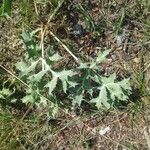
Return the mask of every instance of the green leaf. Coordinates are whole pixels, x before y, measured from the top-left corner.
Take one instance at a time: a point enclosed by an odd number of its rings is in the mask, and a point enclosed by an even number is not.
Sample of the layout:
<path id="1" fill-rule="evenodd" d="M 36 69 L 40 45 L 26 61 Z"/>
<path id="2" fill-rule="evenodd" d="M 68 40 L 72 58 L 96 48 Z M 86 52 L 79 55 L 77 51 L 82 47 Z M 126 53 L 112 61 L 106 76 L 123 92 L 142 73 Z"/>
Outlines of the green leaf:
<path id="1" fill-rule="evenodd" d="M 68 81 L 69 87 L 74 87 L 78 85 L 78 83 L 70 81 Z"/>
<path id="2" fill-rule="evenodd" d="M 98 56 L 96 60 L 97 63 L 100 63 L 106 60 L 106 56 L 110 53 L 111 50 L 105 50 L 105 51 L 101 53 L 100 51 L 98 54 Z"/>
<path id="3" fill-rule="evenodd" d="M 103 86 L 100 91 L 99 94 L 99 96 L 98 97 L 91 100 L 92 103 L 96 103 L 96 106 L 98 109 L 102 107 L 102 103 L 108 110 L 110 108 L 110 104 L 108 102 L 107 91 L 105 86 Z"/>
<path id="4" fill-rule="evenodd" d="M 84 77 L 83 77 L 82 81 L 82 85 L 85 90 L 90 90 L 92 88 L 91 85 L 90 72 L 87 70 Z"/>
<path id="5" fill-rule="evenodd" d="M 46 84 L 46 85 L 44 86 L 49 88 L 49 95 L 52 95 L 53 90 L 56 88 L 58 77 L 57 76 L 53 76 L 53 79 Z"/>
<path id="6" fill-rule="evenodd" d="M 52 80 L 48 82 L 45 86 L 46 87 L 50 88 L 49 89 L 49 95 L 52 95 L 53 90 L 56 88 L 57 83 L 58 79 L 60 79 L 62 83 L 63 87 L 63 90 L 66 94 L 67 88 L 67 84 L 71 83 L 72 86 L 72 82 L 69 82 L 68 77 L 74 76 L 76 74 L 71 70 L 64 70 L 60 72 L 55 72 L 51 70 L 52 76 Z"/>
<path id="7" fill-rule="evenodd" d="M 28 57 L 31 58 L 35 56 L 37 56 L 38 52 L 40 49 L 40 47 L 36 42 L 33 36 L 34 31 L 31 32 L 31 33 L 24 31 L 24 33 L 23 31 L 21 35 L 23 39 L 24 44 L 25 42 L 26 49 L 28 53 Z M 36 29 L 35 32 L 37 32 Z"/>
<path id="8" fill-rule="evenodd" d="M 96 60 L 93 60 L 90 65 L 91 70 L 92 69 L 97 69 L 95 70 L 99 69 L 98 65 L 96 64 L 99 64 L 104 61 L 108 59 L 106 57 L 110 52 L 112 50 L 105 50 L 103 53 L 99 52 L 98 54 L 98 58 L 97 56 Z"/>
<path id="9" fill-rule="evenodd" d="M 18 70 L 22 72 L 25 72 L 28 68 L 27 64 L 22 61 L 21 62 L 17 62 L 15 65 Z"/>
<path id="10" fill-rule="evenodd" d="M 59 78 L 62 82 L 63 88 L 63 90 L 66 94 L 67 87 L 67 83 L 70 83 L 68 81 L 68 77 L 71 77 L 75 75 L 75 74 L 76 73 L 71 70 L 64 70 L 62 71 L 57 74 Z"/>
<path id="11" fill-rule="evenodd" d="M 99 109 L 101 106 L 102 108 L 102 104 L 108 109 L 110 108 L 113 103 L 114 105 L 115 100 L 124 101 L 126 101 L 128 99 L 128 95 L 131 93 L 131 89 L 129 81 L 129 79 L 125 79 L 119 82 L 115 81 L 116 79 L 116 75 L 115 73 L 113 74 L 108 77 L 98 77 L 97 75 L 96 82 L 100 84 L 99 91 L 100 89 L 99 94 L 99 96 L 91 100 L 91 102 L 96 103 L 96 107 Z M 123 92 L 126 91 L 127 93 Z"/>
<path id="12" fill-rule="evenodd" d="M 39 82 L 41 81 L 42 77 L 46 74 L 48 70 L 43 70 L 39 72 L 36 74 L 31 75 L 33 76 L 29 76 L 29 78 L 28 78 L 30 81 Z"/>
<path id="13" fill-rule="evenodd" d="M 25 63 L 21 61 L 21 62 L 16 63 L 16 68 L 21 71 L 21 75 L 23 76 L 28 74 L 30 72 L 34 70 L 35 70 L 36 65 L 38 64 L 39 60 L 32 62 L 31 66 L 28 67 Z"/>
<path id="14" fill-rule="evenodd" d="M 5 98 L 0 92 L 0 99 L 5 99 Z"/>
<path id="15" fill-rule="evenodd" d="M 30 102 L 30 103 L 34 103 L 35 101 L 35 100 L 31 94 L 27 95 L 21 99 L 23 103 L 27 103 L 26 104 Z"/>
<path id="16" fill-rule="evenodd" d="M 79 106 L 81 105 L 81 103 L 84 99 L 82 94 L 80 95 L 76 95 L 74 99 L 73 97 L 72 105 L 73 104 L 74 107 L 76 104 Z"/>
<path id="17" fill-rule="evenodd" d="M 120 100 L 126 100 L 127 98 L 127 97 L 123 92 L 120 86 L 118 85 L 120 84 L 114 83 L 109 83 L 111 84 L 107 84 L 107 88 L 111 94 L 110 95 L 112 100 L 115 100 L 117 98 Z"/>
<path id="18" fill-rule="evenodd" d="M 8 88 L 3 88 L 0 92 L 0 94 L 8 96 L 9 95 L 12 93 Z"/>
<path id="19" fill-rule="evenodd" d="M 130 81 L 129 77 L 128 79 L 125 79 L 121 81 L 118 83 L 121 87 L 122 88 L 125 90 L 131 91 L 132 89 L 130 85 L 129 79 Z"/>
<path id="20" fill-rule="evenodd" d="M 111 75 L 108 77 L 103 77 L 101 76 L 100 80 L 101 80 L 103 84 L 114 83 L 116 78 L 116 74 L 115 73 Z"/>
<path id="21" fill-rule="evenodd" d="M 24 42 L 27 43 L 31 42 L 32 40 L 30 33 L 24 31 L 24 33 L 23 31 L 21 35 L 22 37 Z"/>
<path id="22" fill-rule="evenodd" d="M 89 63 L 80 63 L 79 67 L 77 68 L 80 69 L 84 69 L 89 68 Z"/>
<path id="23" fill-rule="evenodd" d="M 14 99 L 11 99 L 11 103 L 16 103 L 17 99 L 16 98 L 12 98 Z"/>
<path id="24" fill-rule="evenodd" d="M 38 104 L 42 104 L 45 108 L 47 105 L 47 99 L 46 98 L 42 96 L 41 98 L 40 96 L 40 103 Z"/>
<path id="25" fill-rule="evenodd" d="M 48 58 L 52 61 L 58 61 L 63 58 L 57 53 Z"/>
<path id="26" fill-rule="evenodd" d="M 10 16 L 11 14 L 12 0 L 3 0 L 2 7 L 1 5 L 0 11 L 0 15 L 2 15 L 2 16 L 6 14 Z"/>
<path id="27" fill-rule="evenodd" d="M 8 88 L 3 88 L 0 92 L 0 98 L 3 99 L 4 99 L 10 96 L 12 93 Z"/>

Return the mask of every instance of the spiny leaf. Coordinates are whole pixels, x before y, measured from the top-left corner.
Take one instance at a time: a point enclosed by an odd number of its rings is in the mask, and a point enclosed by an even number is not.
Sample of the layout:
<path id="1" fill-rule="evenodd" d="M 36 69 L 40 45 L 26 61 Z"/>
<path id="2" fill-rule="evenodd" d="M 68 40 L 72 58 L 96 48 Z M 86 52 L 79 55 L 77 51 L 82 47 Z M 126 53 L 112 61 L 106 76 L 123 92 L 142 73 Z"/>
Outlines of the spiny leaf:
<path id="1" fill-rule="evenodd" d="M 46 85 L 44 86 L 49 88 L 49 95 L 52 95 L 53 90 L 56 88 L 58 77 L 56 76 L 57 77 L 53 76 L 53 79 L 46 84 Z"/>
<path id="2" fill-rule="evenodd" d="M 58 61 L 63 58 L 57 53 L 48 58 L 52 61 Z"/>
<path id="3" fill-rule="evenodd" d="M 78 85 L 78 83 L 70 81 L 68 81 L 69 87 L 74 87 Z"/>
<path id="4" fill-rule="evenodd" d="M 132 89 L 130 85 L 129 79 L 130 81 L 129 77 L 128 79 L 124 79 L 118 83 L 121 87 L 122 88 L 125 90 L 131 91 Z"/>
<path id="5" fill-rule="evenodd" d="M 21 99 L 23 103 L 27 103 L 26 104 L 30 102 L 30 103 L 34 103 L 35 101 L 35 100 L 31 94 L 29 95 L 27 95 Z"/>
<path id="6" fill-rule="evenodd" d="M 100 63 L 106 60 L 106 56 L 110 53 L 111 50 L 105 50 L 105 51 L 101 53 L 100 51 L 98 54 L 98 56 L 96 60 L 97 63 Z"/>
<path id="7" fill-rule="evenodd" d="M 67 84 L 71 83 L 71 84 L 73 83 L 69 82 L 68 77 L 70 77 L 76 74 L 71 70 L 64 70 L 60 72 L 55 72 L 51 70 L 52 74 L 52 80 L 45 85 L 45 87 L 48 87 L 49 89 L 49 95 L 52 95 L 53 90 L 56 88 L 57 83 L 58 79 L 60 79 L 62 83 L 63 87 L 63 91 L 66 93 L 67 88 Z"/>
<path id="8" fill-rule="evenodd" d="M 21 61 L 21 62 L 16 63 L 16 65 L 17 69 L 21 71 L 21 75 L 23 76 L 28 74 L 30 72 L 34 70 L 39 61 L 39 60 L 32 62 L 31 66 L 28 67 L 25 63 Z"/>
<path id="9" fill-rule="evenodd" d="M 79 65 L 78 69 L 82 69 L 89 68 L 89 63 L 80 63 L 80 67 Z"/>
<path id="10" fill-rule="evenodd" d="M 100 91 L 99 94 L 99 96 L 91 100 L 92 103 L 96 103 L 96 106 L 98 109 L 102 107 L 102 103 L 108 110 L 110 108 L 110 104 L 108 102 L 107 91 L 105 86 L 103 86 Z"/>
<path id="11" fill-rule="evenodd" d="M 40 96 L 40 100 L 39 104 L 42 104 L 45 108 L 47 105 L 47 99 L 46 98 L 42 96 L 41 98 Z"/>
<path id="12" fill-rule="evenodd" d="M 74 97 L 72 103 L 74 107 L 77 103 L 78 106 L 81 106 L 81 103 L 84 99 L 82 93 L 81 95 L 77 95 Z"/>
<path id="13" fill-rule="evenodd" d="M 24 31 L 24 33 L 23 31 L 21 35 L 25 43 L 31 42 L 32 40 L 30 33 Z"/>
<path id="14" fill-rule="evenodd" d="M 5 88 L 3 88 L 0 92 L 0 98 L 4 99 L 12 94 L 12 93 L 9 89 Z"/>
<path id="15" fill-rule="evenodd" d="M 100 80 L 101 80 L 103 84 L 114 83 L 116 78 L 116 74 L 115 73 L 111 75 L 108 77 L 103 77 L 101 76 Z"/>
<path id="16" fill-rule="evenodd" d="M 99 52 L 98 54 L 98 58 L 97 56 L 96 60 L 92 60 L 91 64 L 90 62 L 90 67 L 88 68 L 92 69 L 96 69 L 95 70 L 99 69 L 98 65 L 96 64 L 99 64 L 107 59 L 106 57 L 110 52 L 112 50 L 105 50 L 103 53 Z"/>
<path id="17" fill-rule="evenodd" d="M 67 83 L 70 83 L 68 81 L 68 77 L 71 77 L 75 75 L 76 73 L 71 70 L 64 70 L 58 73 L 59 78 L 62 82 L 63 86 L 63 90 L 66 94 L 67 87 Z"/>
<path id="18" fill-rule="evenodd" d="M 40 50 L 40 46 L 36 43 L 33 37 L 33 33 L 31 32 L 32 33 L 26 32 L 24 30 L 24 33 L 23 31 L 21 35 L 23 39 L 24 44 L 25 42 L 26 49 L 28 53 L 28 57 L 31 58 L 38 55 L 38 51 Z"/>
<path id="19" fill-rule="evenodd" d="M 127 98 L 127 97 L 123 92 L 119 84 L 115 83 L 109 83 L 111 84 L 107 84 L 107 88 L 108 90 L 111 94 L 110 95 L 112 100 L 115 100 L 116 98 L 120 100 L 126 100 Z"/>
<path id="20" fill-rule="evenodd" d="M 91 100 L 91 102 L 96 103 L 97 108 L 100 109 L 98 108 L 102 107 L 102 103 L 107 109 L 109 109 L 115 100 L 119 100 L 124 101 L 128 99 L 128 95 L 127 94 L 130 94 L 131 90 L 130 84 L 129 83 L 129 79 L 125 79 L 119 82 L 114 81 L 116 80 L 116 75 L 115 73 L 113 74 L 108 77 L 97 77 L 97 78 L 96 82 L 100 84 L 99 91 L 100 89 L 99 95 L 98 97 Z M 127 93 L 126 95 L 124 92 L 125 91 L 127 91 Z M 108 93 L 109 91 L 109 95 L 108 97 Z"/>
<path id="21" fill-rule="evenodd" d="M 30 81 L 39 82 L 41 81 L 42 77 L 46 74 L 48 70 L 43 70 L 39 72 L 36 74 L 31 75 L 33 76 L 29 76 L 29 78 L 28 78 Z"/>
<path id="22" fill-rule="evenodd" d="M 21 62 L 17 62 L 15 65 L 18 70 L 22 72 L 25 72 L 28 68 L 27 64 L 22 61 Z"/>

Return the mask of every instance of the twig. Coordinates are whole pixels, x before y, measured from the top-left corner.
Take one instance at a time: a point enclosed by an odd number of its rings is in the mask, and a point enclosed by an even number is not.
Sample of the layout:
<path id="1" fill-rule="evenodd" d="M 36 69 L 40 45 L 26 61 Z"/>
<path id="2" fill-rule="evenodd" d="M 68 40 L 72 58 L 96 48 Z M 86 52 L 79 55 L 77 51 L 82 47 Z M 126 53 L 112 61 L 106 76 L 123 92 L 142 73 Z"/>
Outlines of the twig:
<path id="1" fill-rule="evenodd" d="M 43 31 L 43 25 L 41 25 L 41 41 L 40 46 L 42 53 L 42 58 L 43 60 L 45 56 L 44 55 L 44 38 L 45 32 L 46 30 Z M 44 70 L 44 67 L 45 69 L 43 62 L 42 64 L 42 70 Z"/>
<path id="2" fill-rule="evenodd" d="M 66 51 L 73 57 L 78 64 L 80 64 L 81 61 L 75 56 L 63 42 L 51 31 L 50 30 L 50 34 L 55 38 L 57 42 L 61 44 Z"/>

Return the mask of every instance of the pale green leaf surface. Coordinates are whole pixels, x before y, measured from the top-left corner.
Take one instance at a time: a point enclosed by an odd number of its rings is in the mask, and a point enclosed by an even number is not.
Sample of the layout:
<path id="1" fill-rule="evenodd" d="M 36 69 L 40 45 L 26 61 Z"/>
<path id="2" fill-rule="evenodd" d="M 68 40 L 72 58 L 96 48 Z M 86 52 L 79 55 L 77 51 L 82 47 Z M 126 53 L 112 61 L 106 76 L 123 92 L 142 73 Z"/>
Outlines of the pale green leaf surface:
<path id="1" fill-rule="evenodd" d="M 32 40 L 30 34 L 29 33 L 24 31 L 24 33 L 23 31 L 21 35 L 25 43 L 28 42 L 30 42 Z"/>
<path id="2" fill-rule="evenodd" d="M 91 100 L 92 103 L 96 103 L 96 106 L 98 109 L 102 107 L 102 103 L 108 110 L 110 107 L 110 103 L 109 105 L 108 100 L 106 88 L 107 87 L 103 86 L 100 91 L 99 94 L 99 96 L 98 97 Z"/>
<path id="3" fill-rule="evenodd" d="M 78 83 L 70 81 L 68 81 L 69 87 L 74 87 L 78 85 Z"/>
<path id="4" fill-rule="evenodd" d="M 49 88 L 49 95 L 52 95 L 52 93 L 55 88 L 57 84 L 58 77 L 53 77 L 53 79 L 46 84 L 46 85 L 44 86 Z"/>
<path id="5" fill-rule="evenodd" d="M 40 82 L 42 78 L 47 72 L 49 70 L 43 70 L 39 72 L 38 73 L 31 76 L 30 75 L 28 79 L 35 82 Z"/>
<path id="6" fill-rule="evenodd" d="M 48 58 L 52 61 L 58 61 L 63 58 L 64 57 L 62 57 L 57 53 Z"/>
<path id="7" fill-rule="evenodd" d="M 125 79 L 123 80 L 118 83 L 123 89 L 131 91 L 132 89 L 130 85 L 130 82 L 129 81 L 130 79 Z"/>
<path id="8" fill-rule="evenodd" d="M 60 79 L 62 83 L 63 89 L 63 90 L 66 94 L 67 88 L 67 84 L 69 84 L 69 82 L 68 77 L 71 76 L 76 75 L 74 74 L 76 73 L 71 70 L 64 70 L 60 72 L 55 72 L 51 70 L 52 76 L 52 80 L 45 85 L 45 87 L 48 87 L 49 89 L 49 95 L 52 95 L 53 90 L 56 88 L 57 83 L 58 79 Z"/>
<path id="9" fill-rule="evenodd" d="M 6 96 L 8 96 L 13 93 L 8 89 L 7 88 L 3 88 L 0 92 L 1 95 Z"/>
<path id="10" fill-rule="evenodd" d="M 114 83 L 116 78 L 116 74 L 115 73 L 113 74 L 108 77 L 101 77 L 101 80 L 103 84 Z"/>
<path id="11" fill-rule="evenodd" d="M 88 63 L 80 63 L 79 67 L 77 68 L 81 69 L 85 69 L 90 67 L 88 65 L 90 64 Z"/>
<path id="12" fill-rule="evenodd" d="M 75 99 L 74 97 L 72 102 L 73 106 L 75 106 L 77 104 L 79 107 L 81 104 L 81 103 L 84 99 L 82 95 L 83 94 L 75 96 Z"/>
<path id="13" fill-rule="evenodd" d="M 105 50 L 105 51 L 101 53 L 100 51 L 98 54 L 98 56 L 96 60 L 97 63 L 100 63 L 106 60 L 106 56 L 110 53 L 111 50 Z"/>
<path id="14" fill-rule="evenodd" d="M 42 104 L 45 108 L 47 105 L 47 99 L 46 98 L 42 96 L 41 98 L 40 96 L 40 104 Z"/>
<path id="15" fill-rule="evenodd" d="M 5 99 L 5 98 L 0 92 L 0 99 Z"/>
<path id="16" fill-rule="evenodd" d="M 34 99 L 32 95 L 27 95 L 21 99 L 23 103 L 28 103 L 31 102 L 29 103 L 34 103 L 35 100 Z"/>
<path id="17" fill-rule="evenodd" d="M 40 60 L 33 62 L 32 62 L 31 66 L 28 67 L 24 62 L 20 62 L 16 63 L 16 65 L 17 69 L 21 71 L 22 76 L 26 75 L 30 72 L 34 70 L 39 61 Z"/>
<path id="18" fill-rule="evenodd" d="M 64 70 L 58 73 L 59 78 L 62 82 L 63 88 L 63 90 L 66 94 L 67 86 L 68 81 L 69 83 L 68 78 L 70 76 L 74 76 L 75 74 L 76 73 L 71 70 Z"/>
<path id="19" fill-rule="evenodd" d="M 25 72 L 28 68 L 27 64 L 22 61 L 15 64 L 15 65 L 18 70 L 22 72 Z"/>
<path id="20" fill-rule="evenodd" d="M 91 102 L 96 103 L 97 108 L 99 108 L 103 105 L 102 104 L 108 109 L 109 109 L 111 105 L 110 106 L 110 102 L 112 105 L 115 100 L 119 100 L 124 101 L 128 99 L 128 95 L 127 94 L 130 94 L 131 90 L 130 83 L 129 84 L 129 79 L 125 79 L 119 82 L 114 81 L 116 80 L 116 75 L 115 73 L 113 74 L 108 77 L 100 77 L 100 78 L 96 76 L 96 82 L 100 84 L 100 88 L 99 86 L 100 92 L 98 97 L 91 100 Z M 108 99 L 108 95 L 107 91 L 109 92 L 110 96 Z M 126 95 L 123 90 L 127 91 L 127 93 Z M 101 84 L 102 81 L 102 86 Z M 101 83 L 100 81 L 101 79 Z"/>

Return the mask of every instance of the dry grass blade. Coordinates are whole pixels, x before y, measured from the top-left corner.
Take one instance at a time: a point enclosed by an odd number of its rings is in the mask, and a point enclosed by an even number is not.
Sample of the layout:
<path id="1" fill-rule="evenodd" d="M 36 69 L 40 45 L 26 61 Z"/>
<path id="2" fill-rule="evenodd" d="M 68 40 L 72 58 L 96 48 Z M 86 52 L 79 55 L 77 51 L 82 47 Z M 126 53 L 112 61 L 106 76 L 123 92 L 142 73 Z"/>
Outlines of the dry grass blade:
<path id="1" fill-rule="evenodd" d="M 150 137 L 147 131 L 146 130 L 146 126 L 144 129 L 144 134 L 147 144 L 147 145 L 149 149 L 150 150 Z"/>

